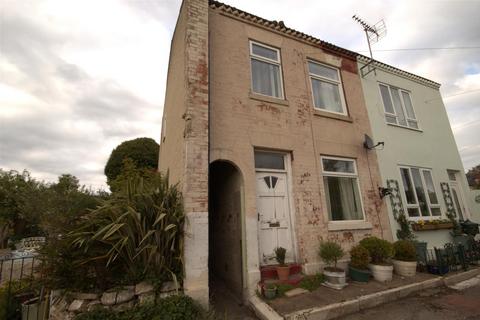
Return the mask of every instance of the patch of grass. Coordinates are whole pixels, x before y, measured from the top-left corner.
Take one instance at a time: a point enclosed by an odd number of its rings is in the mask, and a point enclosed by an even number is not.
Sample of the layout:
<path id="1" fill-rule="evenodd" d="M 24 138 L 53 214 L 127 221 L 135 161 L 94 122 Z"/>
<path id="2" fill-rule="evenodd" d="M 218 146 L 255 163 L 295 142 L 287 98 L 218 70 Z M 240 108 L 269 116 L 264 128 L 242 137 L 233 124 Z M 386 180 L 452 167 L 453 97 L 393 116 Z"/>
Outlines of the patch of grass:
<path id="1" fill-rule="evenodd" d="M 324 275 L 320 273 L 312 276 L 305 276 L 300 283 L 299 286 L 300 287 L 309 291 L 312 291 L 318 288 L 324 281 Z"/>

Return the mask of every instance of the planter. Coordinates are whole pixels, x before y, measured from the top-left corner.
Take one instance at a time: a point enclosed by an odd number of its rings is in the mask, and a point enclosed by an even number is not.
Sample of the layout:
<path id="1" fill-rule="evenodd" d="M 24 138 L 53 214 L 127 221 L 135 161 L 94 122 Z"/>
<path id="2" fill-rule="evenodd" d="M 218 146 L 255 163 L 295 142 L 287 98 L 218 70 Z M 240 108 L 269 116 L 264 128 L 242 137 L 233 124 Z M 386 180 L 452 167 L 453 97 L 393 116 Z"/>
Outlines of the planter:
<path id="1" fill-rule="evenodd" d="M 368 282 L 371 275 L 371 274 L 370 270 L 364 270 L 355 268 L 351 266 L 349 266 L 349 276 L 352 281 L 363 282 Z"/>
<path id="2" fill-rule="evenodd" d="M 275 298 L 276 294 L 276 287 L 272 288 L 265 288 L 264 291 L 264 295 L 266 299 L 271 299 Z"/>
<path id="3" fill-rule="evenodd" d="M 449 267 L 447 266 L 429 265 L 427 265 L 427 271 L 430 273 L 438 275 L 443 275 L 449 272 Z"/>
<path id="4" fill-rule="evenodd" d="M 384 282 L 391 281 L 393 276 L 393 265 L 383 265 L 369 264 L 369 269 L 370 269 L 375 280 L 380 282 Z"/>
<path id="5" fill-rule="evenodd" d="M 31 299 L 22 303 L 22 320 L 40 320 L 44 319 L 45 312 L 47 307 L 46 301 L 41 301 L 43 302 L 39 303 L 39 298 L 37 297 L 32 299 Z"/>
<path id="6" fill-rule="evenodd" d="M 415 231 L 426 231 L 431 230 L 448 229 L 452 229 L 453 227 L 453 223 L 449 222 L 448 223 L 428 224 L 412 224 L 412 229 Z"/>
<path id="7" fill-rule="evenodd" d="M 289 278 L 290 271 L 290 267 L 288 266 L 276 266 L 277 275 L 280 281 L 287 281 Z"/>
<path id="8" fill-rule="evenodd" d="M 346 276 L 345 271 L 344 271 L 340 269 L 332 270 L 324 269 L 325 282 L 322 284 L 324 285 L 331 288 L 339 290 L 345 288 L 343 287 L 347 286 L 346 280 Z"/>
<path id="9" fill-rule="evenodd" d="M 411 277 L 416 275 L 417 262 L 415 261 L 406 261 L 396 260 L 392 259 L 393 264 L 395 273 L 401 276 L 407 277 Z"/>

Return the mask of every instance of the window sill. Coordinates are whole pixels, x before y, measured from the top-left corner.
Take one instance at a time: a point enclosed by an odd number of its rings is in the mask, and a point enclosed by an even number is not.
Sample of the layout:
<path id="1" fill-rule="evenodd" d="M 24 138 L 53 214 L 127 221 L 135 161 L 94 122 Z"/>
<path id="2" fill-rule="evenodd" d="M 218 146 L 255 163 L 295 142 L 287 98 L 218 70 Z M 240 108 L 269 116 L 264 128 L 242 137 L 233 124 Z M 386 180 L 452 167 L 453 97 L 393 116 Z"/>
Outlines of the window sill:
<path id="1" fill-rule="evenodd" d="M 263 95 L 250 92 L 249 93 L 249 98 L 255 100 L 277 104 L 287 106 L 289 106 L 289 102 L 287 100 L 278 98 L 271 97 Z"/>
<path id="2" fill-rule="evenodd" d="M 412 127 L 403 126 L 395 124 L 389 123 L 387 121 L 387 125 L 399 128 L 410 130 L 418 132 L 422 132 L 424 131 L 420 129 L 410 128 Z"/>
<path id="3" fill-rule="evenodd" d="M 328 224 L 328 230 L 330 231 L 351 230 L 356 230 L 371 229 L 373 228 L 371 223 L 367 221 L 329 221 Z"/>
<path id="4" fill-rule="evenodd" d="M 350 117 L 346 115 L 337 114 L 326 111 L 318 110 L 319 109 L 314 109 L 314 115 L 322 117 L 324 117 L 339 120 L 348 122 L 352 123 L 353 121 L 354 120 Z"/>

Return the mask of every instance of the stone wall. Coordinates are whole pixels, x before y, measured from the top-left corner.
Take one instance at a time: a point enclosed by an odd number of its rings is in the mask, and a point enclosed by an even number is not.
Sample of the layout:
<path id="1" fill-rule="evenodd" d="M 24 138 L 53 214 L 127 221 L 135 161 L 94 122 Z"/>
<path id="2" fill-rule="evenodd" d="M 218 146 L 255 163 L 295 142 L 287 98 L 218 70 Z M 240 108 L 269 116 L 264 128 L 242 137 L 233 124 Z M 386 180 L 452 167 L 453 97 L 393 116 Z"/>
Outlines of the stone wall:
<path id="1" fill-rule="evenodd" d="M 50 299 L 50 307 L 49 320 L 66 320 L 73 319 L 76 315 L 99 308 L 102 308 L 115 311 L 123 311 L 128 310 L 134 307 L 148 302 L 152 302 L 157 298 L 162 298 L 179 293 L 173 281 L 164 283 L 157 294 L 151 284 L 143 282 L 133 286 L 127 286 L 120 288 L 113 289 L 100 293 L 64 293 L 58 290 L 53 292 Z"/>

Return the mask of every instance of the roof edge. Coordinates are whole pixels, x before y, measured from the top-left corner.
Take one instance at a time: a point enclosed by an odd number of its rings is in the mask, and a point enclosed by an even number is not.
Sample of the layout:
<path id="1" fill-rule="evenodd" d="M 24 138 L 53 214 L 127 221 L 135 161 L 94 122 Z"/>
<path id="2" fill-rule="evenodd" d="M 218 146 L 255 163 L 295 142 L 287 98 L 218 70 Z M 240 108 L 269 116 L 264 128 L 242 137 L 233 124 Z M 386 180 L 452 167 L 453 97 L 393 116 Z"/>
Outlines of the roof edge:
<path id="1" fill-rule="evenodd" d="M 439 83 L 403 70 L 360 54 L 356 52 L 343 48 L 298 31 L 294 29 L 286 27 L 283 21 L 273 21 L 266 19 L 260 17 L 215 0 L 208 0 L 210 8 L 223 11 L 223 12 L 262 27 L 270 29 L 273 31 L 283 33 L 291 37 L 297 38 L 298 40 L 307 42 L 313 45 L 320 46 L 324 49 L 330 50 L 350 57 L 362 62 L 367 62 L 373 59 L 373 63 L 378 67 L 388 71 L 437 89 L 441 86 Z"/>

